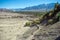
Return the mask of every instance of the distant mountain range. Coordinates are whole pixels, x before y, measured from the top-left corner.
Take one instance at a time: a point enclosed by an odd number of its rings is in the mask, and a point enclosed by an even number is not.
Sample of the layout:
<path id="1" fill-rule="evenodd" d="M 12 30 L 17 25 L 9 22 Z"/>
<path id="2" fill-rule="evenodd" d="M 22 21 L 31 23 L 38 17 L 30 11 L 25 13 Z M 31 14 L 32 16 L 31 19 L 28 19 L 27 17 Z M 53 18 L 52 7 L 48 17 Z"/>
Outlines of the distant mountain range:
<path id="1" fill-rule="evenodd" d="M 7 12 L 12 12 L 13 10 L 12 9 L 0 8 L 0 11 Z"/>
<path id="2" fill-rule="evenodd" d="M 53 9 L 54 8 L 54 4 L 56 3 L 51 3 L 49 4 L 41 4 L 36 6 L 28 7 L 27 7 L 21 10 L 36 10 L 47 9 Z"/>
<path id="3" fill-rule="evenodd" d="M 46 11 L 47 10 L 48 11 L 54 8 L 55 3 L 51 3 L 47 4 L 42 4 L 34 6 L 28 7 L 22 9 L 18 8 L 20 9 L 15 9 L 15 11 Z"/>
<path id="4" fill-rule="evenodd" d="M 54 8 L 55 3 L 51 3 L 47 4 L 42 4 L 34 6 L 28 7 L 21 9 L 22 8 L 15 9 L 11 9 L 9 10 L 18 11 L 43 11 L 50 10 Z"/>

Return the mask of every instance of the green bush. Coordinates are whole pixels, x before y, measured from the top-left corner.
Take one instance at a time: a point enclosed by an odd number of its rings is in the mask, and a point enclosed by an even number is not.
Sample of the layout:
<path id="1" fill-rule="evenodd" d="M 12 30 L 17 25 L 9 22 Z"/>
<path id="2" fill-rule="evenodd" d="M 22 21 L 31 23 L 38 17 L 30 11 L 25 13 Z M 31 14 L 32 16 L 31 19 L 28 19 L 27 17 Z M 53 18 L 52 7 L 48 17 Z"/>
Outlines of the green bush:
<path id="1" fill-rule="evenodd" d="M 30 26 L 31 24 L 31 22 L 26 22 L 25 26 Z"/>
<path id="2" fill-rule="evenodd" d="M 34 24 L 39 24 L 40 22 L 40 20 L 38 19 L 28 22 L 26 22 L 25 26 L 30 26 Z"/>
<path id="3" fill-rule="evenodd" d="M 39 24 L 41 22 L 39 20 L 35 20 L 34 19 L 33 24 Z"/>
<path id="4" fill-rule="evenodd" d="M 48 24 L 53 24 L 53 19 L 49 19 L 51 20 L 48 20 Z"/>

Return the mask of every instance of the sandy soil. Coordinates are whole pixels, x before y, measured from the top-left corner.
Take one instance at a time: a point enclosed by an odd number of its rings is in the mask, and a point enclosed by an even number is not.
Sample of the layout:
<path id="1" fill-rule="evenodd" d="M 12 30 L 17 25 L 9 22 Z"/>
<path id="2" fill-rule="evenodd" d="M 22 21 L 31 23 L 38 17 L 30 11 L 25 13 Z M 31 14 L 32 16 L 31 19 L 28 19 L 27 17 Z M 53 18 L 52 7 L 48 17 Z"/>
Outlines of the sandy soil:
<path id="1" fill-rule="evenodd" d="M 0 23 L 0 40 L 16 40 L 16 36 L 19 35 L 25 34 L 23 33 L 26 32 L 27 29 L 28 31 L 29 27 L 23 27 L 24 25 L 28 20 L 24 18 L 10 18 L 8 17 L 15 16 L 19 16 L 23 14 L 19 14 L 15 13 L 16 14 L 12 13 L 0 12 L 0 18 L 1 16 Z M 24 16 L 25 16 L 25 15 L 24 14 Z M 3 18 L 5 19 L 2 19 Z"/>

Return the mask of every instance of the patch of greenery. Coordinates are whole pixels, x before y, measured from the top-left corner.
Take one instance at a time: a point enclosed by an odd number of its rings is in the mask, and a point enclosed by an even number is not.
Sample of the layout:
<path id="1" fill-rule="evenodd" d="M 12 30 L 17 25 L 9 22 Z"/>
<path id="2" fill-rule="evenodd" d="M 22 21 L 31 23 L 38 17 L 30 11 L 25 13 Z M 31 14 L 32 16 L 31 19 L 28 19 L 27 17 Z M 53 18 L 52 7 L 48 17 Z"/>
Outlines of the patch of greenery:
<path id="1" fill-rule="evenodd" d="M 52 24 L 53 20 L 54 19 L 50 19 L 49 21 L 48 19 L 48 24 Z"/>
<path id="2" fill-rule="evenodd" d="M 30 26 L 31 24 L 31 22 L 26 22 L 25 26 Z"/>
<path id="3" fill-rule="evenodd" d="M 60 16 L 60 11 L 58 14 L 59 18 Z"/>
<path id="4" fill-rule="evenodd" d="M 33 24 L 39 24 L 41 22 L 39 20 L 35 20 L 34 19 Z"/>
<path id="5" fill-rule="evenodd" d="M 30 26 L 34 24 L 39 24 L 40 22 L 40 20 L 38 19 L 36 20 L 34 20 L 30 22 L 26 22 L 25 26 Z"/>

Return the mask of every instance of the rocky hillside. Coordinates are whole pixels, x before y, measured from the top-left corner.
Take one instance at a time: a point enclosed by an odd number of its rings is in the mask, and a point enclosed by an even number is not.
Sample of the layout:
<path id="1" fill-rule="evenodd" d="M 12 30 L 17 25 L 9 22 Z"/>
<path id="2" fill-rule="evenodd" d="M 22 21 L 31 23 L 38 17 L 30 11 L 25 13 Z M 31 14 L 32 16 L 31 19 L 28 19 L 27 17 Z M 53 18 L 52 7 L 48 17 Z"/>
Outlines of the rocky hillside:
<path id="1" fill-rule="evenodd" d="M 55 7 L 55 9 L 54 10 L 47 13 L 48 14 L 43 15 L 41 22 L 39 24 L 40 19 L 37 23 L 37 20 L 34 21 L 30 23 L 27 23 L 27 28 L 29 24 L 30 29 L 23 34 L 22 37 L 20 36 L 16 39 L 19 40 L 58 40 L 56 39 L 60 40 L 59 37 L 60 39 L 60 23 L 59 19 L 60 17 L 57 15 L 60 14 L 60 13 L 57 12 L 60 12 L 60 5 L 56 4 Z M 42 25 L 41 26 L 41 24 L 42 24 Z"/>
<path id="2" fill-rule="evenodd" d="M 37 31 L 37 34 L 36 32 L 33 39 L 38 40 L 54 40 L 58 37 L 60 36 L 60 22 L 57 23 L 51 26 L 44 27 L 41 29 Z"/>
<path id="3" fill-rule="evenodd" d="M 56 40 L 60 35 L 60 22 L 58 22 L 52 25 L 46 26 L 47 27 L 39 25 L 39 29 L 38 29 L 35 27 L 30 28 L 29 30 L 25 32 L 22 36 L 18 35 L 17 38 L 17 40 Z"/>

